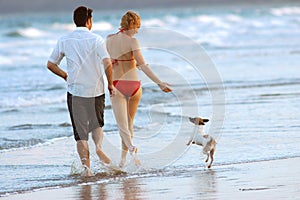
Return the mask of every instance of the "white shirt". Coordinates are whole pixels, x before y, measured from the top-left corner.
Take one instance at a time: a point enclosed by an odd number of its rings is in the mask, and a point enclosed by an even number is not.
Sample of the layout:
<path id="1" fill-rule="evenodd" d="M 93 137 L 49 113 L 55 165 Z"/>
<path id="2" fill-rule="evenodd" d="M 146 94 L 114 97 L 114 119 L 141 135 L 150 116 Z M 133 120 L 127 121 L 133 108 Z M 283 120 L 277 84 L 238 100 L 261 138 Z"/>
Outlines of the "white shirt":
<path id="1" fill-rule="evenodd" d="M 107 52 L 105 42 L 101 36 L 91 33 L 88 28 L 84 27 L 77 27 L 74 31 L 64 36 L 59 39 L 49 58 L 49 61 L 55 64 L 59 65 L 65 55 L 67 62 L 67 70 L 68 76 L 67 80 L 68 86 L 68 92 L 75 96 L 86 97 L 95 97 L 104 94 L 104 84 L 103 75 L 104 69 L 102 66 L 102 60 L 105 58 L 111 58 Z"/>

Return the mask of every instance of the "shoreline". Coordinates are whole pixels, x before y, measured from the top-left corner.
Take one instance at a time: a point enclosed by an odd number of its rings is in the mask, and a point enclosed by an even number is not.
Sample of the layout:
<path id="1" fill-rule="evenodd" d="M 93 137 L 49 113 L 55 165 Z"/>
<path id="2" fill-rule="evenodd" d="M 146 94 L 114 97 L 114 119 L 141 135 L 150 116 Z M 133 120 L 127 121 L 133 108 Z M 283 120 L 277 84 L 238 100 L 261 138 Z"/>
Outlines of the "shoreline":
<path id="1" fill-rule="evenodd" d="M 295 5 L 299 5 L 299 2 L 295 0 L 290 0 L 286 1 L 282 0 L 271 0 L 267 2 L 262 0 L 256 0 L 251 2 L 244 0 L 230 0 L 229 2 L 224 0 L 216 0 L 212 1 L 208 0 L 188 0 L 184 1 L 178 0 L 166 0 L 162 1 L 156 0 L 134 1 L 121 1 L 117 0 L 105 1 L 91 1 L 83 3 L 79 0 L 72 0 L 72 3 L 68 0 L 55 0 L 51 1 L 43 0 L 35 1 L 37 0 L 28 0 L 25 2 L 21 2 L 18 0 L 12 0 L 8 1 L 0 0 L 0 10 L 1 14 L 12 14 L 32 12 L 38 13 L 47 12 L 68 12 L 73 11 L 74 8 L 81 5 L 85 5 L 94 9 L 95 10 L 104 11 L 111 10 L 109 11 L 117 10 L 140 9 L 171 8 L 196 7 L 212 8 L 216 7 L 220 7 L 255 6 L 278 5 L 290 6 Z"/>
<path id="2" fill-rule="evenodd" d="M 34 191 L 17 194 L 13 194 L 1 198 L 4 200 L 33 199 L 92 199 L 96 198 L 111 199 L 159 199 L 162 195 L 170 199 L 200 199 L 274 199 L 296 199 L 300 194 L 300 180 L 294 179 L 300 172 L 298 165 L 300 162 L 300 156 L 295 158 L 247 163 L 234 164 L 219 166 L 213 166 L 212 169 L 202 169 L 204 168 L 182 170 L 164 174 L 163 172 L 156 175 L 146 176 L 117 176 L 112 181 L 106 182 L 93 182 L 87 181 L 76 186 L 61 188 L 47 188 Z"/>

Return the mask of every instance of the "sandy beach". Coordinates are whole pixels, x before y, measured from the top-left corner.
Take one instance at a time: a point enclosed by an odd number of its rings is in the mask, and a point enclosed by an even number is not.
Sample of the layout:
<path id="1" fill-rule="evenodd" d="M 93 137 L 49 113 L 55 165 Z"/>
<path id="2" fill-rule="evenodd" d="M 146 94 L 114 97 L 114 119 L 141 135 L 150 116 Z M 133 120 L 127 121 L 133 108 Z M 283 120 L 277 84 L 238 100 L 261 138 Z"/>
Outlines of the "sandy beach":
<path id="1" fill-rule="evenodd" d="M 123 169 L 128 173 L 109 173 L 105 167 L 101 166 L 96 155 L 93 142 L 89 139 L 91 150 L 91 169 L 95 176 L 86 179 L 80 176 L 81 165 L 76 151 L 76 147 L 66 103 L 66 86 L 64 81 L 52 75 L 46 68 L 47 59 L 58 38 L 74 29 L 71 12 L 80 1 L 64 1 L 29 0 L 25 2 L 0 0 L 0 141 L 0 199 L 106 199 L 110 200 L 119 199 L 228 199 L 300 199 L 300 168 L 300 114 L 299 110 L 300 92 L 300 58 L 300 6 L 297 0 L 271 0 L 263 4 L 247 1 L 230 0 L 227 7 L 222 5 L 225 0 L 210 1 L 206 0 L 167 0 L 141 1 L 134 7 L 142 16 L 142 29 L 137 36 L 141 45 L 146 46 L 143 50 L 147 62 L 162 80 L 170 83 L 174 92 L 170 94 L 162 93 L 157 86 L 145 77 L 141 76 L 143 95 L 136 118 L 134 128 L 134 143 L 139 149 L 139 157 L 142 162 L 142 169 L 138 170 L 129 164 Z M 89 1 L 88 5 L 95 9 L 93 32 L 104 37 L 118 31 L 120 18 L 124 11 L 137 1 L 127 0 L 119 4 L 113 4 L 118 0 L 113 0 L 104 5 L 99 1 Z M 204 128 L 207 133 L 214 136 L 218 144 L 212 169 L 205 168 L 205 157 L 197 145 L 186 146 L 189 136 L 198 129 L 188 121 L 188 117 L 201 116 L 210 120 Z M 121 142 L 108 95 L 106 101 L 103 150 L 108 153 L 114 164 L 119 162 Z M 203 57 L 203 49 L 211 59 L 211 63 Z M 62 67 L 66 69 L 66 63 L 62 63 Z"/>
<path id="2" fill-rule="evenodd" d="M 188 168 L 170 172 L 162 170 L 160 174 L 151 174 L 126 178 L 126 175 L 113 176 L 111 182 L 98 184 L 94 182 L 96 177 L 85 179 L 82 184 L 78 186 L 62 188 L 58 189 L 52 188 L 4 197 L 2 199 L 12 200 L 25 199 L 122 199 L 130 200 L 135 199 L 159 199 L 162 197 L 169 199 L 264 199 L 300 199 L 300 180 L 298 176 L 300 173 L 300 158 L 292 158 L 287 159 L 239 164 L 234 164 L 219 166 L 214 166 L 210 170 L 202 168 Z"/>

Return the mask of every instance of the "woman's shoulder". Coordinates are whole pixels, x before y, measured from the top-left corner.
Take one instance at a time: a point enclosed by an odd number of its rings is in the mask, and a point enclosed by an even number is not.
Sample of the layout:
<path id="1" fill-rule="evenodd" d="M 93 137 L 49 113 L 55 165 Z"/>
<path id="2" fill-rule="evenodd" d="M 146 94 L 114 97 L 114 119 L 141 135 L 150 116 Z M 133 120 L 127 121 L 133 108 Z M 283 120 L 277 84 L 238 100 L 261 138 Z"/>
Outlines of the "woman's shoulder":
<path id="1" fill-rule="evenodd" d="M 137 38 L 133 37 L 131 38 L 130 38 L 132 42 L 138 42 Z"/>
<path id="2" fill-rule="evenodd" d="M 133 50 L 135 50 L 139 49 L 139 43 L 137 39 L 135 38 L 131 38 L 131 45 Z"/>
<path id="3" fill-rule="evenodd" d="M 112 37 L 116 35 L 115 33 L 113 34 L 106 35 L 108 36 L 106 37 L 107 39 Z"/>

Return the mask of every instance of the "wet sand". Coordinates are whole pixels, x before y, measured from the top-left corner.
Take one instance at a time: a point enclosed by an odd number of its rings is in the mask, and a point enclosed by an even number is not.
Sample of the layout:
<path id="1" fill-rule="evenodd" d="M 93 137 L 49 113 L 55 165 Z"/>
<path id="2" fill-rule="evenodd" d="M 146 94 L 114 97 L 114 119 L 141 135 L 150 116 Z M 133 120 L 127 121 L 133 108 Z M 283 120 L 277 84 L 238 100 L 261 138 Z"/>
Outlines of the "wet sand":
<path id="1" fill-rule="evenodd" d="M 122 175 L 113 177 L 107 182 L 96 183 L 95 178 L 87 179 L 81 185 L 63 188 L 51 188 L 44 190 L 12 195 L 1 198 L 14 200 L 23 199 L 93 199 L 124 199 L 128 200 L 137 199 L 159 199 L 163 197 L 167 199 L 263 199 L 300 199 L 300 180 L 299 176 L 300 172 L 300 158 L 292 158 L 287 159 L 248 163 L 224 165 L 222 166 L 213 166 L 212 169 L 196 168 L 185 168 L 169 170 L 163 170 L 157 173 L 152 173 L 133 176 Z"/>

